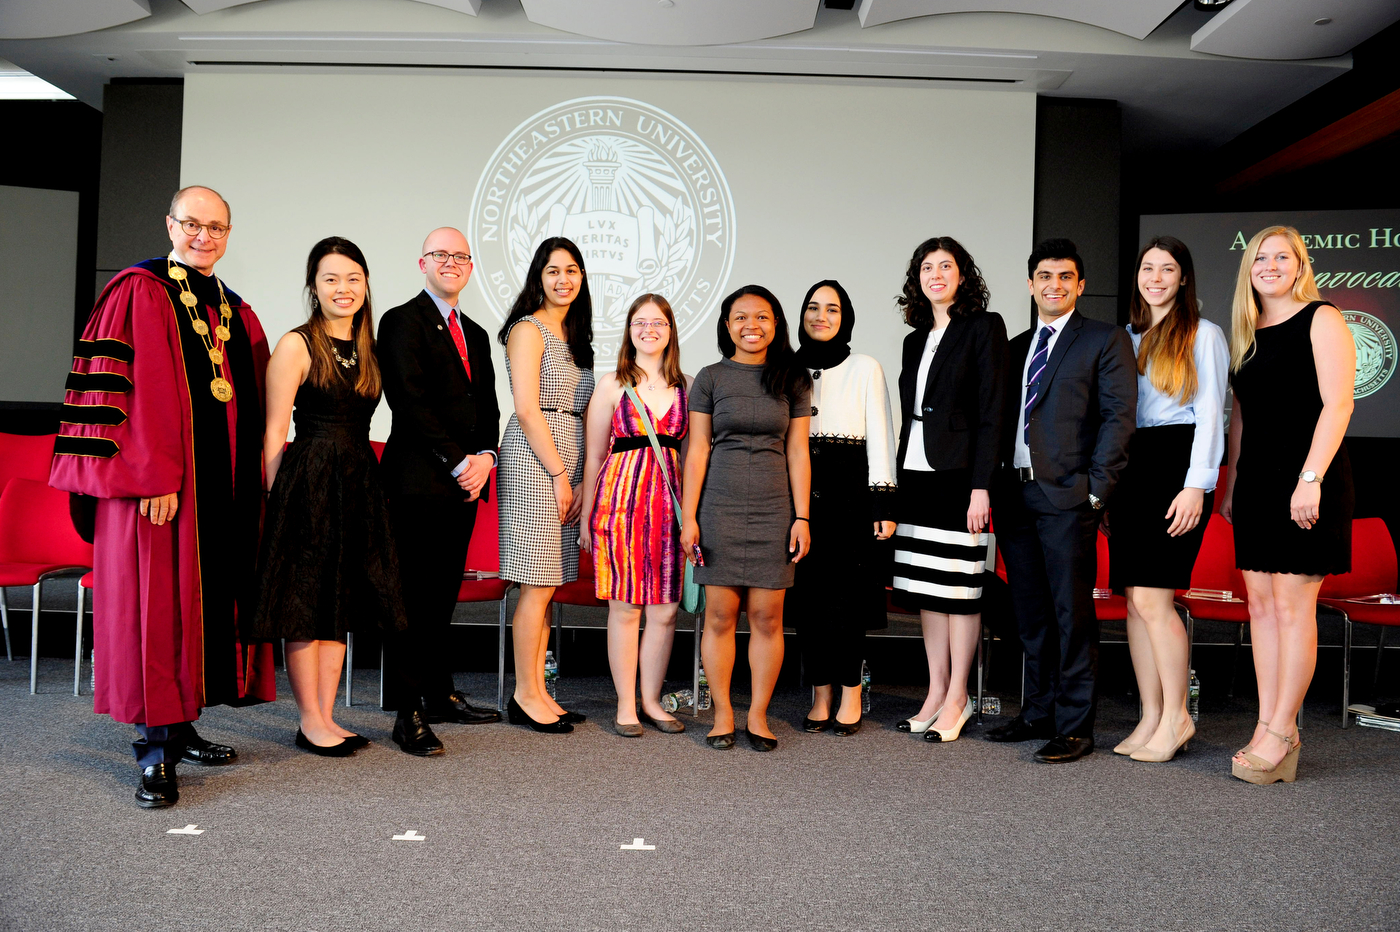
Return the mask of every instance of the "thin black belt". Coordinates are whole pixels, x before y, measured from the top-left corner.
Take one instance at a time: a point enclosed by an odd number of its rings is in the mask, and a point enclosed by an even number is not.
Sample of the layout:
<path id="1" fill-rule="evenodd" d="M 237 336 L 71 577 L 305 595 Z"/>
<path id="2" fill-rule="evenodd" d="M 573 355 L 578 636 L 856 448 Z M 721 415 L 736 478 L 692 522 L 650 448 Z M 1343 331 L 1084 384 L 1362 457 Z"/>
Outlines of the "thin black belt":
<path id="1" fill-rule="evenodd" d="M 1013 467 L 1013 471 L 1017 476 L 1021 482 L 1027 482 L 1034 481 L 1034 473 L 1032 467 Z"/>
<path id="2" fill-rule="evenodd" d="M 646 436 L 640 437 L 622 437 L 614 438 L 611 447 L 611 452 L 616 453 L 633 450 L 650 448 L 650 442 Z M 659 433 L 656 438 L 661 446 L 673 449 L 679 450 L 681 446 L 681 439 Z"/>
<path id="3" fill-rule="evenodd" d="M 575 411 L 551 407 L 542 407 L 539 409 L 543 412 L 554 413 L 561 413 L 582 419 L 585 413 L 582 411 Z"/>
<path id="4" fill-rule="evenodd" d="M 922 422 L 923 418 L 918 415 L 911 415 L 911 420 L 916 421 Z"/>

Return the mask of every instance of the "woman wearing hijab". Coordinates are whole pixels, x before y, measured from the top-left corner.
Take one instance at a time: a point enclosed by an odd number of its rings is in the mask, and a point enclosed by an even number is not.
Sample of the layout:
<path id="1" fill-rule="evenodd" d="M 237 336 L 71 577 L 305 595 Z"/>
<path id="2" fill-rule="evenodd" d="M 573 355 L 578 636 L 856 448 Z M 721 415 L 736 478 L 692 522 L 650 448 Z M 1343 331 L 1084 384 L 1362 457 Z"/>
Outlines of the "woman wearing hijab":
<path id="1" fill-rule="evenodd" d="M 886 627 L 885 591 L 888 569 L 879 542 L 894 534 L 895 446 L 889 397 L 883 369 L 873 357 L 850 353 L 854 314 L 846 290 L 835 280 L 814 284 L 804 298 L 797 361 L 810 372 L 813 386 L 809 444 L 811 453 L 811 533 L 816 543 L 810 556 L 797 565 L 795 585 L 788 598 L 787 616 L 797 629 L 806 677 L 814 686 L 814 703 L 803 725 L 807 732 L 830 730 L 844 737 L 859 731 L 862 714 L 861 680 L 865 629 Z"/>

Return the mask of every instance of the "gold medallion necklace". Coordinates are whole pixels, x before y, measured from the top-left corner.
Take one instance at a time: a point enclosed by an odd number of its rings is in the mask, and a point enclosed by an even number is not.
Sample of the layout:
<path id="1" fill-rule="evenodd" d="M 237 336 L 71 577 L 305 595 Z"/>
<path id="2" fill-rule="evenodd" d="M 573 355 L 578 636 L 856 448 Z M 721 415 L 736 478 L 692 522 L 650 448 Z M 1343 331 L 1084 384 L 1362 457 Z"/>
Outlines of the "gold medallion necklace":
<path id="1" fill-rule="evenodd" d="M 232 336 L 228 324 L 233 314 L 219 279 L 214 277 L 220 296 L 221 323 L 214 328 L 215 340 L 210 340 L 210 328 L 195 310 L 199 301 L 187 282 L 187 272 L 168 257 L 168 276 L 179 284 L 181 290 L 180 299 L 190 318 L 191 327 L 204 343 L 215 376 L 210 384 L 210 392 L 219 402 L 227 403 L 233 399 L 233 387 L 226 377 L 224 345 Z"/>

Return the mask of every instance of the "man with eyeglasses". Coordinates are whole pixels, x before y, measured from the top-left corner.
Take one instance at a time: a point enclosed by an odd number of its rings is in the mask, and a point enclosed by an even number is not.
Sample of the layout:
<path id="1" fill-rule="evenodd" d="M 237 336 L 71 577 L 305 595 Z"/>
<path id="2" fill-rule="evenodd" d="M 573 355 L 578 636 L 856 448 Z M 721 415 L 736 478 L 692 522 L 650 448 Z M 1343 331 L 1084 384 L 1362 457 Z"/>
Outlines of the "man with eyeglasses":
<path id="1" fill-rule="evenodd" d="M 228 246 L 229 206 L 216 191 L 196 185 L 176 192 L 165 220 L 173 251 L 122 270 L 107 284 L 88 321 L 69 375 L 60 435 L 56 439 L 50 485 L 77 494 L 74 518 L 94 544 L 94 602 L 95 710 L 136 726 L 140 738 L 132 744 L 142 774 L 135 800 L 146 809 L 173 805 L 179 798 L 175 767 L 178 763 L 225 765 L 238 756 L 232 748 L 203 740 L 192 725 L 203 706 L 275 699 L 271 644 L 249 645 L 240 638 L 238 619 L 249 616 L 262 500 L 263 377 L 269 357 L 267 340 L 253 310 L 213 272 Z"/>
<path id="2" fill-rule="evenodd" d="M 378 353 L 385 395 L 394 417 L 382 459 L 382 469 L 398 551 L 408 628 L 386 638 L 384 708 L 398 711 L 392 737 L 404 752 L 424 757 L 442 753 L 443 747 L 429 725 L 435 723 L 476 724 L 501 721 L 499 712 L 472 706 L 455 686 L 447 639 L 479 500 L 487 494 L 499 437 L 499 414 L 489 336 L 459 308 L 459 298 L 472 273 L 471 248 L 456 228 L 433 230 L 424 241 L 418 264 L 425 277 L 425 288 L 409 302 L 386 312 L 379 323 Z"/>

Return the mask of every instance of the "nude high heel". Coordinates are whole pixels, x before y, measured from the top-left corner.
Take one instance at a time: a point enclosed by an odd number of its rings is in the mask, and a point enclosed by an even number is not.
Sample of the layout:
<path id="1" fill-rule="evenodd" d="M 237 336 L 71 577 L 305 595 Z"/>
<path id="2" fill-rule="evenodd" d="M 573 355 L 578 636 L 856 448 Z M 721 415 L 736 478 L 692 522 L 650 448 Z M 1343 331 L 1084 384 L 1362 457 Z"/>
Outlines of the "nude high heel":
<path id="1" fill-rule="evenodd" d="M 1130 756 L 1145 745 L 1138 743 L 1132 743 L 1125 739 L 1113 748 L 1113 753 L 1125 756 Z"/>
<path id="2" fill-rule="evenodd" d="M 1146 745 L 1140 746 L 1129 755 L 1132 760 L 1143 762 L 1168 762 L 1180 751 L 1186 749 L 1189 741 L 1195 734 L 1196 730 L 1194 723 L 1188 718 L 1185 729 L 1174 746 L 1164 752 L 1150 751 Z"/>
<path id="3" fill-rule="evenodd" d="M 1252 741 L 1237 751 L 1235 756 L 1248 755 L 1253 749 L 1253 744 Z M 1261 719 L 1259 719 L 1256 724 L 1264 726 L 1267 731 L 1270 723 Z"/>
<path id="4" fill-rule="evenodd" d="M 1269 734 L 1279 739 L 1289 746 L 1290 750 L 1276 765 L 1272 765 L 1267 761 L 1250 752 L 1245 754 L 1245 762 L 1232 761 L 1232 776 L 1255 785 L 1266 785 L 1278 782 L 1295 782 L 1301 741 L 1286 735 L 1267 730 Z"/>

